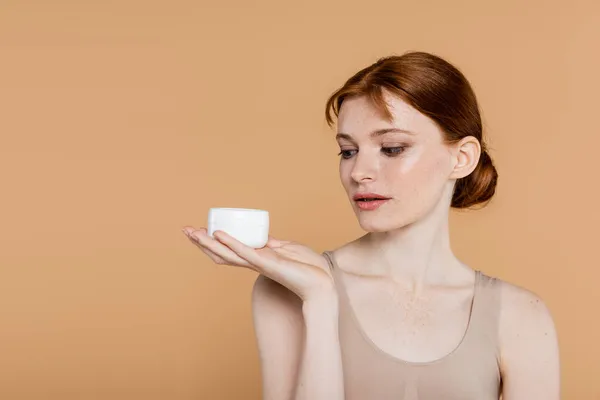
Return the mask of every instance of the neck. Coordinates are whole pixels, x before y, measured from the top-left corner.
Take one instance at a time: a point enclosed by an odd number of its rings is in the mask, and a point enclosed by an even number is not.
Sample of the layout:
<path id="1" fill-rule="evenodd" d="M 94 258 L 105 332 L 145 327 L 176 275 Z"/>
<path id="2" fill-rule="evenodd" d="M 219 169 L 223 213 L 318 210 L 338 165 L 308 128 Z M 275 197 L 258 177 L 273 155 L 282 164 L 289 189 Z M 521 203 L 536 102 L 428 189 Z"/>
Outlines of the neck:
<path id="1" fill-rule="evenodd" d="M 449 234 L 449 206 L 441 203 L 427 216 L 414 223 L 392 231 L 382 232 L 370 232 L 361 239 L 362 247 L 372 262 L 373 268 L 372 272 L 390 279 L 395 282 L 400 283 L 410 291 L 416 294 L 420 293 L 425 286 L 432 285 L 442 285 L 457 278 L 461 279 L 468 268 L 457 259 L 451 248 Z"/>

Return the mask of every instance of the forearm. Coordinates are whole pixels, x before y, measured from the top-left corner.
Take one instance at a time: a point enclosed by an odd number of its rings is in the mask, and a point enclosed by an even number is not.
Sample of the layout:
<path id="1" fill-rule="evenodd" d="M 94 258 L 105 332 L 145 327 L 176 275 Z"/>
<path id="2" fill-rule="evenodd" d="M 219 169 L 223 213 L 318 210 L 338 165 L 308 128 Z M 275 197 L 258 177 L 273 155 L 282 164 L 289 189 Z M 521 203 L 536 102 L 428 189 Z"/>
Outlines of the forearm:
<path id="1" fill-rule="evenodd" d="M 336 296 L 331 296 L 321 301 L 317 302 L 304 303 L 303 310 L 305 329 L 303 352 L 301 358 L 301 362 L 294 400 L 344 400 L 343 370 L 338 331 L 338 305 Z"/>

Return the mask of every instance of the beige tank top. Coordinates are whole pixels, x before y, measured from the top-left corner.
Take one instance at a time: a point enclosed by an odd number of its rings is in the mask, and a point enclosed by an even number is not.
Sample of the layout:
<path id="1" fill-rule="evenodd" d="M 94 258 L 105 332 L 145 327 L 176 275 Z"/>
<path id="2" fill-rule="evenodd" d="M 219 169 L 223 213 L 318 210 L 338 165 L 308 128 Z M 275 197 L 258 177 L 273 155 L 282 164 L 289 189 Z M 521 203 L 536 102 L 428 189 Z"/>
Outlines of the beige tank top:
<path id="1" fill-rule="evenodd" d="M 470 318 L 466 331 L 460 344 L 451 352 L 442 358 L 429 362 L 412 362 L 401 360 L 377 347 L 364 332 L 352 310 L 340 271 L 331 252 L 322 252 L 329 262 L 339 296 L 339 332 L 342 357 L 346 400 L 499 400 L 501 390 L 501 377 L 499 368 L 498 333 L 499 302 L 500 288 L 497 280 L 477 271 Z"/>

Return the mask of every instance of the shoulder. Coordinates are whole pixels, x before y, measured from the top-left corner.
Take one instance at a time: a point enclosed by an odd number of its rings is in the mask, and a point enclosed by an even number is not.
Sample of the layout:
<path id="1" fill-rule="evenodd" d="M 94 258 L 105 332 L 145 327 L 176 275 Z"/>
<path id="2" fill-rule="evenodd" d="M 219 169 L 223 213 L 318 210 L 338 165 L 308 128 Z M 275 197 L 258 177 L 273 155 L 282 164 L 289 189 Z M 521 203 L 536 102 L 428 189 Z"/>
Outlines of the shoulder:
<path id="1" fill-rule="evenodd" d="M 489 282 L 492 282 L 499 299 L 498 335 L 499 365 L 503 383 L 503 398 L 510 399 L 547 399 L 558 400 L 560 396 L 560 366 L 558 340 L 554 322 L 550 309 L 543 299 L 531 290 L 493 277 Z"/>
<path id="2" fill-rule="evenodd" d="M 329 250 L 323 253 L 327 253 L 331 261 L 329 266 L 332 270 L 335 266 L 330 264 L 334 263 L 337 268 L 347 274 L 354 275 L 359 275 L 366 276 L 366 271 L 362 266 L 364 263 L 366 258 L 362 249 L 361 242 L 366 235 Z"/>
<path id="3" fill-rule="evenodd" d="M 505 374 L 514 371 L 520 371 L 525 368 L 531 368 L 540 371 L 552 371 L 545 375 L 553 377 L 552 373 L 557 370 L 558 360 L 558 343 L 554 320 L 549 307 L 539 295 L 528 289 L 502 280 L 498 280 L 500 296 L 499 331 L 499 339 L 501 368 Z"/>
<path id="4" fill-rule="evenodd" d="M 530 324 L 536 328 L 549 328 L 554 326 L 553 319 L 551 312 L 545 301 L 537 294 L 531 290 L 496 277 L 482 274 L 485 278 L 486 286 L 493 288 L 494 297 L 498 299 L 500 329 L 502 334 L 502 329 L 512 332 L 519 331 L 518 328 L 522 322 L 524 328 L 531 328 Z"/>
<path id="5" fill-rule="evenodd" d="M 253 284 L 251 299 L 253 315 L 256 323 L 260 319 L 267 319 L 269 320 L 281 318 L 300 318 L 302 314 L 302 301 L 297 295 L 281 284 L 263 275 L 259 275 Z"/>
<path id="6" fill-rule="evenodd" d="M 263 275 L 258 275 L 254 283 L 252 290 L 252 299 L 253 305 L 257 303 L 261 303 L 266 301 L 271 302 L 278 302 L 297 303 L 300 299 L 291 291 L 279 283 Z"/>
<path id="7" fill-rule="evenodd" d="M 500 297 L 500 333 L 506 340 L 517 335 L 535 336 L 551 334 L 554 330 L 554 322 L 550 309 L 542 298 L 537 294 L 530 290 L 515 284 L 500 279 L 496 279 L 499 285 Z"/>
<path id="8" fill-rule="evenodd" d="M 252 315 L 255 332 L 260 343 L 261 351 L 265 351 L 266 347 L 272 348 L 277 341 L 283 341 L 296 340 L 303 325 L 302 302 L 298 296 L 284 286 L 273 280 L 260 274 L 255 281 L 252 291 Z"/>

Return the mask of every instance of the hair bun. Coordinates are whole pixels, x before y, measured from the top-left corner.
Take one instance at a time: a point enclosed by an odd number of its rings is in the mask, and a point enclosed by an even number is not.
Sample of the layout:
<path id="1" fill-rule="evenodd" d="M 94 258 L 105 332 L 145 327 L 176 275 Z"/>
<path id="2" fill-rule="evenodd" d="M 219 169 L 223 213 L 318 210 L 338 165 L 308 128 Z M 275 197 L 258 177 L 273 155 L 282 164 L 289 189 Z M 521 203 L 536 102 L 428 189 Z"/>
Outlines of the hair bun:
<path id="1" fill-rule="evenodd" d="M 478 164 L 472 173 L 465 177 L 458 180 L 456 183 L 451 205 L 453 208 L 468 208 L 478 204 L 485 206 L 493 196 L 496 189 L 498 177 L 498 173 L 487 150 L 483 149 Z"/>

